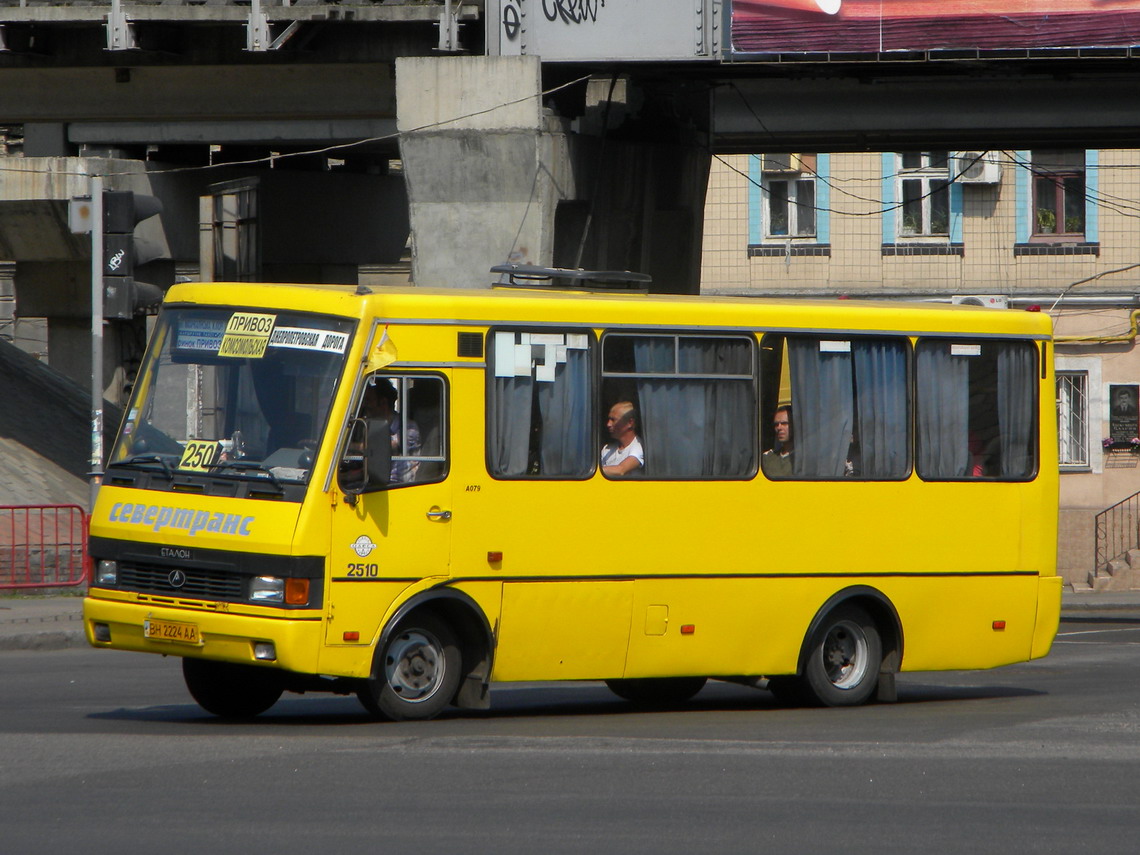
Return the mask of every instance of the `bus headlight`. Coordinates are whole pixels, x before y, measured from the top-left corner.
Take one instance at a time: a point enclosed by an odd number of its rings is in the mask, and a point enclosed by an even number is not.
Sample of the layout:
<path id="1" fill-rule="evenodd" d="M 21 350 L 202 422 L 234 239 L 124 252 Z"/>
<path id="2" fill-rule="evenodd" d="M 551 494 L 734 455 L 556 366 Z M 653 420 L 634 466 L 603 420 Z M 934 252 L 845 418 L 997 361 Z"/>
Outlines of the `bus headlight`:
<path id="1" fill-rule="evenodd" d="M 117 584 L 118 565 L 116 560 L 99 560 L 96 568 L 95 581 L 96 585 L 113 586 Z"/>
<path id="2" fill-rule="evenodd" d="M 251 580 L 248 599 L 252 602 L 263 602 L 284 603 L 285 580 L 277 577 L 263 576 L 257 576 Z"/>

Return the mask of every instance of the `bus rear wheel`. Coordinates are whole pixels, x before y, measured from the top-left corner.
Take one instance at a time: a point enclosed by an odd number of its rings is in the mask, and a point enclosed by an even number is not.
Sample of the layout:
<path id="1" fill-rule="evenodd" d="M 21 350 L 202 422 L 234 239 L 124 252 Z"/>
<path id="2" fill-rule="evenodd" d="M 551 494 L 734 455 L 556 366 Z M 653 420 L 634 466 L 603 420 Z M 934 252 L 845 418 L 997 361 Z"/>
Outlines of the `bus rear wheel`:
<path id="1" fill-rule="evenodd" d="M 279 674 L 267 668 L 186 657 L 182 661 L 183 674 L 186 685 L 192 697 L 206 711 L 223 718 L 252 718 L 266 711 L 276 703 L 284 691 L 284 684 Z"/>
<path id="2" fill-rule="evenodd" d="M 392 720 L 421 720 L 433 718 L 452 702 L 460 683 L 461 655 L 455 636 L 448 625 L 431 613 L 412 615 L 402 621 L 377 650 L 374 657 L 371 675 L 358 690 L 357 695 L 363 706 L 376 717 Z"/>
<path id="3" fill-rule="evenodd" d="M 802 686 L 812 699 L 825 706 L 851 706 L 865 703 L 875 690 L 882 661 L 882 644 L 876 623 L 864 609 L 855 605 L 842 605 L 828 614 L 813 636 L 803 673 Z"/>
<path id="4" fill-rule="evenodd" d="M 611 679 L 605 681 L 608 688 L 621 698 L 636 704 L 650 706 L 663 706 L 685 702 L 697 694 L 708 680 L 704 677 L 681 677 L 671 678 Z"/>

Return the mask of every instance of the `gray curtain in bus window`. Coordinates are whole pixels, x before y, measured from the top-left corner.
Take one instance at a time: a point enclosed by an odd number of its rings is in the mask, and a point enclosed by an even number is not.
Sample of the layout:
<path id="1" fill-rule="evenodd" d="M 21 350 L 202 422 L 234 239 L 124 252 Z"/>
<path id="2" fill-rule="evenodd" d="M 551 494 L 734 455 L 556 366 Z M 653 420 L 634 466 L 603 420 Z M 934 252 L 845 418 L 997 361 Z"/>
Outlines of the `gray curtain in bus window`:
<path id="1" fill-rule="evenodd" d="M 534 381 L 531 377 L 498 377 L 494 379 L 488 443 L 491 470 L 494 475 L 519 476 L 526 474 L 530 440 L 532 396 Z"/>
<path id="2" fill-rule="evenodd" d="M 1005 477 L 1021 477 L 1029 475 L 1033 468 L 1033 391 L 1036 381 L 1036 372 L 1033 347 L 1023 344 L 1001 346 L 997 354 L 998 374 L 997 378 L 998 412 L 1000 431 L 1001 475 Z"/>
<path id="3" fill-rule="evenodd" d="M 865 478 L 896 478 L 906 475 L 908 442 L 906 350 L 903 343 L 890 341 L 854 341 L 852 347 L 856 381 L 856 404 L 859 424 L 857 442 L 859 459 L 854 462 L 854 475 Z"/>
<path id="4" fill-rule="evenodd" d="M 852 438 L 854 408 L 852 398 L 852 360 L 850 352 L 821 352 L 818 338 L 788 338 L 788 348 L 791 373 L 793 416 L 793 472 L 796 477 L 840 478 L 845 475 L 848 452 Z"/>
<path id="5" fill-rule="evenodd" d="M 929 478 L 965 477 L 969 462 L 968 406 L 969 402 L 969 360 L 974 357 L 951 355 L 949 342 L 928 342 L 919 344 L 916 354 L 918 457 L 918 471 L 921 476 Z"/>
<path id="6" fill-rule="evenodd" d="M 537 382 L 537 392 L 541 423 L 541 475 L 546 476 L 588 476 L 594 469 L 593 432 L 591 428 L 589 351 L 580 349 L 567 349 L 566 362 L 557 366 L 554 382 Z"/>
<path id="7" fill-rule="evenodd" d="M 644 476 L 656 478 L 693 478 L 702 476 L 702 461 L 704 457 L 705 407 L 705 395 L 701 382 L 672 379 L 640 380 L 637 385 L 642 419 L 642 429 L 639 436 L 645 456 Z"/>
<path id="8" fill-rule="evenodd" d="M 753 468 L 756 449 L 755 403 L 752 381 L 726 378 L 687 381 L 702 390 L 698 405 L 704 424 L 700 442 L 690 441 L 689 449 L 700 453 L 699 460 L 692 464 L 697 476 L 715 478 L 740 477 L 750 474 Z M 752 348 L 750 343 L 741 339 L 727 339 L 720 341 L 713 339 L 681 338 L 678 349 L 678 368 L 681 374 L 719 374 L 750 378 L 752 371 Z"/>
<path id="9" fill-rule="evenodd" d="M 635 370 L 640 374 L 674 374 L 666 379 L 640 379 L 637 384 L 642 422 L 642 442 L 646 460 L 645 475 L 654 478 L 724 478 L 748 476 L 754 467 L 755 408 L 751 381 L 677 377 L 674 372 L 682 374 L 730 374 L 751 376 L 751 348 L 744 340 L 681 339 L 675 367 L 673 340 L 646 338 L 634 342 Z"/>
<path id="10" fill-rule="evenodd" d="M 639 409 L 642 423 L 639 435 L 645 456 L 644 475 L 657 478 L 688 477 L 699 467 L 700 453 L 695 438 L 701 436 L 703 413 L 696 406 L 697 398 L 703 398 L 699 391 L 685 382 L 670 378 L 639 380 L 637 384 Z M 640 374 L 674 374 L 674 341 L 669 338 L 638 338 L 633 345 L 635 369 Z M 606 402 L 607 408 L 615 402 Z"/>

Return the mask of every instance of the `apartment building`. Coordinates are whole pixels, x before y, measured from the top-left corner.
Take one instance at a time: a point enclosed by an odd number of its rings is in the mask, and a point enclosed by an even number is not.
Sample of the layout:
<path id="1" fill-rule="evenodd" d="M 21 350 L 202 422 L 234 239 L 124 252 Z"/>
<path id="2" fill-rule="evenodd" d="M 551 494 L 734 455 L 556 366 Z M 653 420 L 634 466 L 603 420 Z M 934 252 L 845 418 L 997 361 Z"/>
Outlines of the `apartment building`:
<path id="1" fill-rule="evenodd" d="M 1137 534 L 1140 481 L 1140 350 L 1136 345 L 1140 287 L 1140 150 L 1072 150 L 771 153 L 714 157 L 707 196 L 701 290 L 703 294 L 944 301 L 985 305 L 994 310 L 1047 311 L 1055 321 L 1058 418 L 1061 472 L 1059 570 L 1074 588 L 1140 587 L 1140 565 L 1135 572 L 1124 562 Z M 1105 572 L 1112 559 L 1115 576 Z"/>

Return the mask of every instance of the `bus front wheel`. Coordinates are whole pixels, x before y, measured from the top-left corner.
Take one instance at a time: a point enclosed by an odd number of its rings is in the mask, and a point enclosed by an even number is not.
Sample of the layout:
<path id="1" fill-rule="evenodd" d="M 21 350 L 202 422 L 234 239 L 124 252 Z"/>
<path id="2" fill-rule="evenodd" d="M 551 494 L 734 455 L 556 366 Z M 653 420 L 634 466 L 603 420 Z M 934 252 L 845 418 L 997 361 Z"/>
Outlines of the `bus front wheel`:
<path id="1" fill-rule="evenodd" d="M 454 698 L 460 683 L 461 654 L 454 634 L 444 621 L 429 613 L 406 617 L 379 647 L 374 658 L 371 675 L 358 690 L 358 698 L 366 709 L 375 716 L 393 721 L 430 719 L 439 714 Z"/>
<path id="2" fill-rule="evenodd" d="M 876 623 L 864 609 L 855 605 L 845 605 L 837 608 L 827 615 L 813 636 L 803 673 L 802 686 L 813 699 L 826 706 L 851 706 L 864 703 L 875 690 L 882 661 L 882 644 Z"/>
<path id="3" fill-rule="evenodd" d="M 274 705 L 283 693 L 284 685 L 278 673 L 269 669 L 246 665 L 185 657 L 182 662 L 184 680 L 191 696 L 206 711 L 223 718 L 252 718 L 264 712 Z"/>

